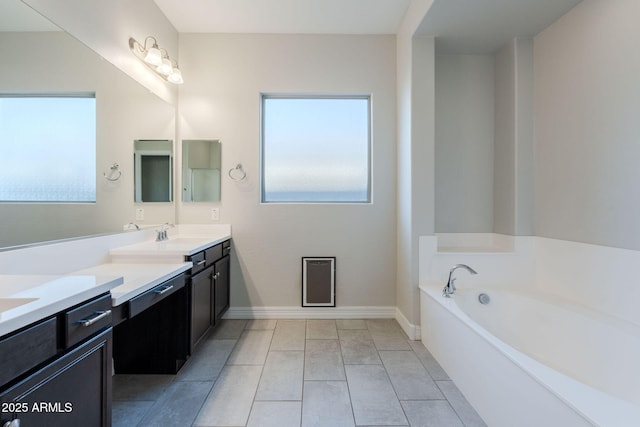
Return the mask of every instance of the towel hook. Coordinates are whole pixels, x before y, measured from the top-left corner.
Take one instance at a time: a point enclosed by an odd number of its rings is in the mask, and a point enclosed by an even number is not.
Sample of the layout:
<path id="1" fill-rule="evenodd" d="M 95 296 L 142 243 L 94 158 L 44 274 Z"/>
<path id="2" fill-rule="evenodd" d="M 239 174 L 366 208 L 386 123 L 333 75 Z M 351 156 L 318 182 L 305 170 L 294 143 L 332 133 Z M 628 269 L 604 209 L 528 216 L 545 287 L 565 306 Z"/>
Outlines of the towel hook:
<path id="1" fill-rule="evenodd" d="M 244 180 L 245 180 L 247 175 L 243 168 L 243 166 L 239 163 L 234 167 L 236 168 L 232 168 L 228 171 L 228 175 L 233 181 L 240 182 Z"/>
<path id="2" fill-rule="evenodd" d="M 110 170 L 109 174 L 105 173 L 103 173 L 104 177 L 109 181 L 116 181 L 120 179 L 123 172 L 119 170 L 119 164 L 114 162 L 110 168 Z"/>

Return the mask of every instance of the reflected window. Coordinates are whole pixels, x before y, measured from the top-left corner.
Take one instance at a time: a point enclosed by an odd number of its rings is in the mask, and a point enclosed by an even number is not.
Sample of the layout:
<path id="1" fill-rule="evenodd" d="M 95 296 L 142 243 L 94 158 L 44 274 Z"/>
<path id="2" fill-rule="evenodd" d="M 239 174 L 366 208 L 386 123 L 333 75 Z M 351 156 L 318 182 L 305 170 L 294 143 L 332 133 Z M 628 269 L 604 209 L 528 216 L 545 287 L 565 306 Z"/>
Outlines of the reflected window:
<path id="1" fill-rule="evenodd" d="M 0 201 L 9 202 L 96 202 L 96 109 L 95 94 L 91 94 L 55 95 L 14 95 L 0 94 L 0 189 Z"/>
<path id="2" fill-rule="evenodd" d="M 339 203 L 365 203 L 370 201 L 370 96 L 306 97 L 294 97 L 263 95 L 262 100 L 262 202 Z"/>

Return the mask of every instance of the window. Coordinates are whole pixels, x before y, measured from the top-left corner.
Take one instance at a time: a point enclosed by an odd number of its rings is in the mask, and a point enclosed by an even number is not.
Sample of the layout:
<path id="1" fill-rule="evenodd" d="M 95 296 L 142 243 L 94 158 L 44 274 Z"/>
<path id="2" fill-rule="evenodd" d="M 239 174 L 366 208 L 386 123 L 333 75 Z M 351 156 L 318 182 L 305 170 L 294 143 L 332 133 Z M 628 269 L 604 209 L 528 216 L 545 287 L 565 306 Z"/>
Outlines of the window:
<path id="1" fill-rule="evenodd" d="M 80 95 L 10 95 L 0 94 L 0 166 L 0 201 L 9 202 L 96 202 L 96 110 L 94 94 Z"/>
<path id="2" fill-rule="evenodd" d="M 262 95 L 262 202 L 292 202 L 365 203 L 370 201 L 370 96 L 301 97 Z"/>

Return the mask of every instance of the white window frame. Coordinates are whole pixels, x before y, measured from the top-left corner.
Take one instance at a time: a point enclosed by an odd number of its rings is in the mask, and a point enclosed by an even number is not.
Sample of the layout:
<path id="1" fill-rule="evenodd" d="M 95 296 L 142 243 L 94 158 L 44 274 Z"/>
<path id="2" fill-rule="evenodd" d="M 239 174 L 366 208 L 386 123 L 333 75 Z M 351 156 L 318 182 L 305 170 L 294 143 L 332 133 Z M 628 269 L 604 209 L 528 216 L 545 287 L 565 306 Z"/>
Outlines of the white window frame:
<path id="1" fill-rule="evenodd" d="M 372 204 L 372 198 L 372 107 L 372 96 L 369 94 L 340 94 L 336 95 L 330 94 L 282 94 L 260 93 L 260 203 L 265 204 Z M 305 99 L 309 100 L 336 99 L 352 100 L 357 99 L 367 101 L 367 179 L 366 200 L 347 200 L 343 201 L 339 200 L 321 201 L 308 200 L 274 201 L 266 200 L 265 181 L 265 101 L 269 99 Z"/>

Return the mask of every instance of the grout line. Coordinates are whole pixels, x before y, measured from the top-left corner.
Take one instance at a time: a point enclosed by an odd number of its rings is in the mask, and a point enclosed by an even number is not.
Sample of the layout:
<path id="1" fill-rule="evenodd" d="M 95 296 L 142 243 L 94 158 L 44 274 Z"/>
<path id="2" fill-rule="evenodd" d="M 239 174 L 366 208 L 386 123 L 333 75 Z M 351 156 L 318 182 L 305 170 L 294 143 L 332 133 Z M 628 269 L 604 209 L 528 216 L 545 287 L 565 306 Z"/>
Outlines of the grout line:
<path id="1" fill-rule="evenodd" d="M 357 426 L 357 424 L 355 416 L 355 412 L 353 407 L 353 403 L 351 391 L 349 383 L 347 374 L 346 373 L 346 366 L 344 362 L 344 357 L 342 353 L 342 343 L 340 339 L 340 337 L 338 340 L 341 356 L 343 363 L 343 368 L 347 390 L 349 396 L 349 400 L 351 411 L 352 418 L 353 420 L 354 426 Z M 367 331 L 368 327 L 365 322 L 365 326 L 367 326 Z"/>

